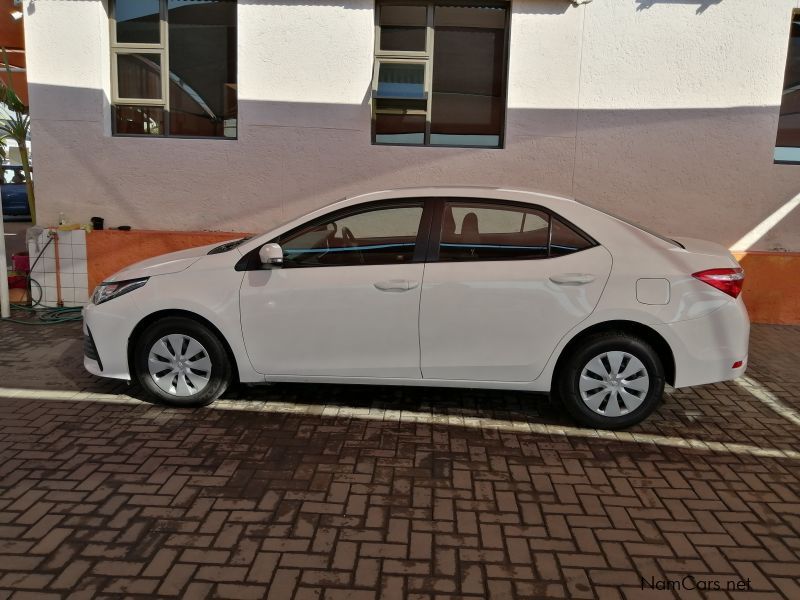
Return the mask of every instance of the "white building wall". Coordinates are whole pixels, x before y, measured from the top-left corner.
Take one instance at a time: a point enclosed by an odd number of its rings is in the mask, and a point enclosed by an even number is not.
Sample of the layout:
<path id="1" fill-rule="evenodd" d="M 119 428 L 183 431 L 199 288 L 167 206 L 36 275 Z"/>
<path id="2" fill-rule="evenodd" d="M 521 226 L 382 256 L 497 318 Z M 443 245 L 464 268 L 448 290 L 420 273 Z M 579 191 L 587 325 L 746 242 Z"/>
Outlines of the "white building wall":
<path id="1" fill-rule="evenodd" d="M 239 140 L 114 138 L 110 136 L 108 20 L 102 0 L 38 0 L 26 3 L 26 36 L 39 216 L 42 224 L 54 223 L 61 211 L 74 221 L 102 215 L 108 224 L 157 229 L 257 231 L 347 195 L 399 186 L 455 183 L 528 188 L 569 195 L 669 233 L 708 238 L 730 245 L 800 192 L 800 166 L 774 165 L 772 159 L 791 14 L 798 0 L 598 0 L 577 7 L 564 0 L 515 0 L 512 5 L 506 149 L 405 148 L 370 145 L 370 94 L 374 40 L 373 1 L 367 0 L 239 1 Z M 800 211 L 794 211 L 762 237 L 753 248 L 800 250 Z"/>

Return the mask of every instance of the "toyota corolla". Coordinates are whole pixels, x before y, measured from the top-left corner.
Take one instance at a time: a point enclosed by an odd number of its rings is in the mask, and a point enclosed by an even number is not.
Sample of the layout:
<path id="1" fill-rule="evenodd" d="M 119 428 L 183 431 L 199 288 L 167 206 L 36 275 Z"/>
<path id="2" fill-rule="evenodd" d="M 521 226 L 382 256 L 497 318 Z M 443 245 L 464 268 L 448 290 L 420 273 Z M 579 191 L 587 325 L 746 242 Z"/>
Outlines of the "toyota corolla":
<path id="1" fill-rule="evenodd" d="M 602 428 L 624 428 L 642 420 L 658 406 L 666 383 L 677 388 L 730 380 L 743 374 L 747 364 L 749 321 L 741 296 L 744 273 L 728 249 L 713 243 L 685 238 L 665 238 L 573 200 L 525 191 L 452 187 L 383 191 L 344 200 L 258 236 L 169 254 L 129 266 L 98 285 L 84 313 L 85 367 L 98 376 L 137 381 L 150 397 L 171 405 L 196 406 L 211 403 L 233 382 L 301 382 L 462 387 L 551 392 L 581 424 Z"/>

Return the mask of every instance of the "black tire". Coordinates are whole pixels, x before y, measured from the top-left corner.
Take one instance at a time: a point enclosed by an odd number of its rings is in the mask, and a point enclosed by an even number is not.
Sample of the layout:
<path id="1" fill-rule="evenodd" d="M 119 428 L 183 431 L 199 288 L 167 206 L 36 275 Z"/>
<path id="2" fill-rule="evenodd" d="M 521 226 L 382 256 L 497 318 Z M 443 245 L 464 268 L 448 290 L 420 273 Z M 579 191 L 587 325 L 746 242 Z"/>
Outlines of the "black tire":
<path id="1" fill-rule="evenodd" d="M 622 429 L 641 422 L 654 411 L 662 399 L 665 381 L 664 368 L 658 355 L 646 341 L 636 336 L 622 332 L 605 332 L 589 336 L 584 340 L 571 353 L 557 375 L 554 387 L 563 404 L 572 417 L 582 425 L 599 429 Z M 594 358 L 607 352 L 624 352 L 638 359 L 643 364 L 649 379 L 649 387 L 639 406 L 620 416 L 606 416 L 597 412 L 588 406 L 582 398 L 579 385 L 582 371 Z"/>
<path id="2" fill-rule="evenodd" d="M 135 341 L 132 361 L 136 378 L 143 390 L 151 398 L 168 406 L 195 407 L 208 405 L 224 393 L 232 381 L 232 371 L 231 362 L 223 344 L 216 334 L 203 324 L 186 317 L 166 317 L 151 324 Z M 155 343 L 167 335 L 189 336 L 201 344 L 211 362 L 211 368 L 207 384 L 195 394 L 182 396 L 169 394 L 158 386 L 151 375 L 148 364 L 149 354 Z"/>

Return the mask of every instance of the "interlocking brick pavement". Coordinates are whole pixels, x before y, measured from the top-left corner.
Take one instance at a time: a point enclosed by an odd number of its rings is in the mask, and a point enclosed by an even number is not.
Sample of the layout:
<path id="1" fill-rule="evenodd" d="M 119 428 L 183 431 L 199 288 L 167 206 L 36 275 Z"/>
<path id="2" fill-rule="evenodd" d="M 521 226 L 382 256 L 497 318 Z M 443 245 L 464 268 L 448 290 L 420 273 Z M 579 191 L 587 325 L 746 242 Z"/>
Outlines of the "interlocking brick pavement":
<path id="1" fill-rule="evenodd" d="M 563 412 L 540 395 L 488 391 L 293 385 L 237 388 L 206 409 L 178 410 L 139 402 L 136 386 L 94 378 L 82 370 L 80 332 L 76 324 L 33 328 L 0 323 L 0 598 L 268 598 L 272 599 L 473 598 L 580 598 L 705 597 L 702 590 L 642 591 L 642 582 L 662 586 L 671 581 L 722 586 L 713 598 L 800 598 L 800 426 L 790 418 L 800 406 L 800 327 L 754 326 L 749 380 L 668 392 L 665 403 L 647 422 L 618 437 L 575 430 Z M 727 591 L 726 585 L 750 586 L 747 591 Z"/>

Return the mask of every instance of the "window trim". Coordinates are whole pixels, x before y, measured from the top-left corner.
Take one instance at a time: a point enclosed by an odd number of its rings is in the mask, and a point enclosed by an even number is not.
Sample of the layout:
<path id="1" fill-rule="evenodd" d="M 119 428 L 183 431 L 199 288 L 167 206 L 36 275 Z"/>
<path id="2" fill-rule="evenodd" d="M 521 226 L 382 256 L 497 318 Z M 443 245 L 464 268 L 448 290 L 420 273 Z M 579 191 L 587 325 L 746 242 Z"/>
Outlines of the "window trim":
<path id="1" fill-rule="evenodd" d="M 371 119 L 371 144 L 378 146 L 392 146 L 436 148 L 459 148 L 483 150 L 505 149 L 507 118 L 510 31 L 511 23 L 511 5 L 510 1 L 494 0 L 459 0 L 458 7 L 483 7 L 487 6 L 501 8 L 505 10 L 502 80 L 501 84 L 503 92 L 502 113 L 502 123 L 498 137 L 498 145 L 492 146 L 445 144 L 430 144 L 431 133 L 432 85 L 434 46 L 434 22 L 435 6 L 451 6 L 453 1 L 441 0 L 376 0 L 374 14 L 374 65 L 370 99 Z M 391 142 L 376 142 L 376 114 L 397 114 L 377 109 L 376 98 L 379 64 L 382 62 L 425 62 L 425 92 L 427 101 L 425 115 L 425 130 L 422 144 Z M 427 8 L 426 47 L 425 51 L 389 51 L 380 49 L 381 37 L 380 12 L 383 5 L 425 6 Z M 420 114 L 417 110 L 401 114 Z"/>
<path id="2" fill-rule="evenodd" d="M 196 139 L 233 141 L 238 140 L 239 128 L 238 105 L 239 101 L 238 90 L 236 100 L 237 108 L 236 136 L 197 136 L 181 134 L 174 135 L 170 134 L 170 91 L 169 48 L 168 0 L 159 0 L 159 43 L 135 43 L 117 42 L 117 23 L 116 16 L 117 0 L 108 0 L 108 11 L 111 72 L 111 137 Z M 159 54 L 161 62 L 161 99 L 125 98 L 118 95 L 118 71 L 117 58 L 118 54 Z M 116 128 L 116 111 L 119 105 L 158 108 L 163 109 L 163 134 L 117 133 Z M 230 1 L 235 4 L 237 12 L 237 29 L 236 34 L 238 40 L 238 2 Z M 236 62 L 238 81 L 238 54 Z"/>
<path id="3" fill-rule="evenodd" d="M 463 262 L 482 263 L 508 261 L 535 261 L 556 259 L 564 256 L 551 256 L 552 227 L 553 219 L 557 218 L 564 225 L 586 240 L 589 246 L 572 254 L 575 254 L 600 245 L 596 239 L 559 214 L 546 207 L 536 204 L 511 200 L 471 197 L 443 197 L 438 204 L 431 226 L 428 242 L 427 263 L 456 263 Z M 440 260 L 440 249 L 442 225 L 445 207 L 448 202 L 462 205 L 467 204 L 496 206 L 501 208 L 510 207 L 532 211 L 538 211 L 548 215 L 548 242 L 547 255 L 538 258 L 520 257 L 472 259 L 464 259 Z"/>

